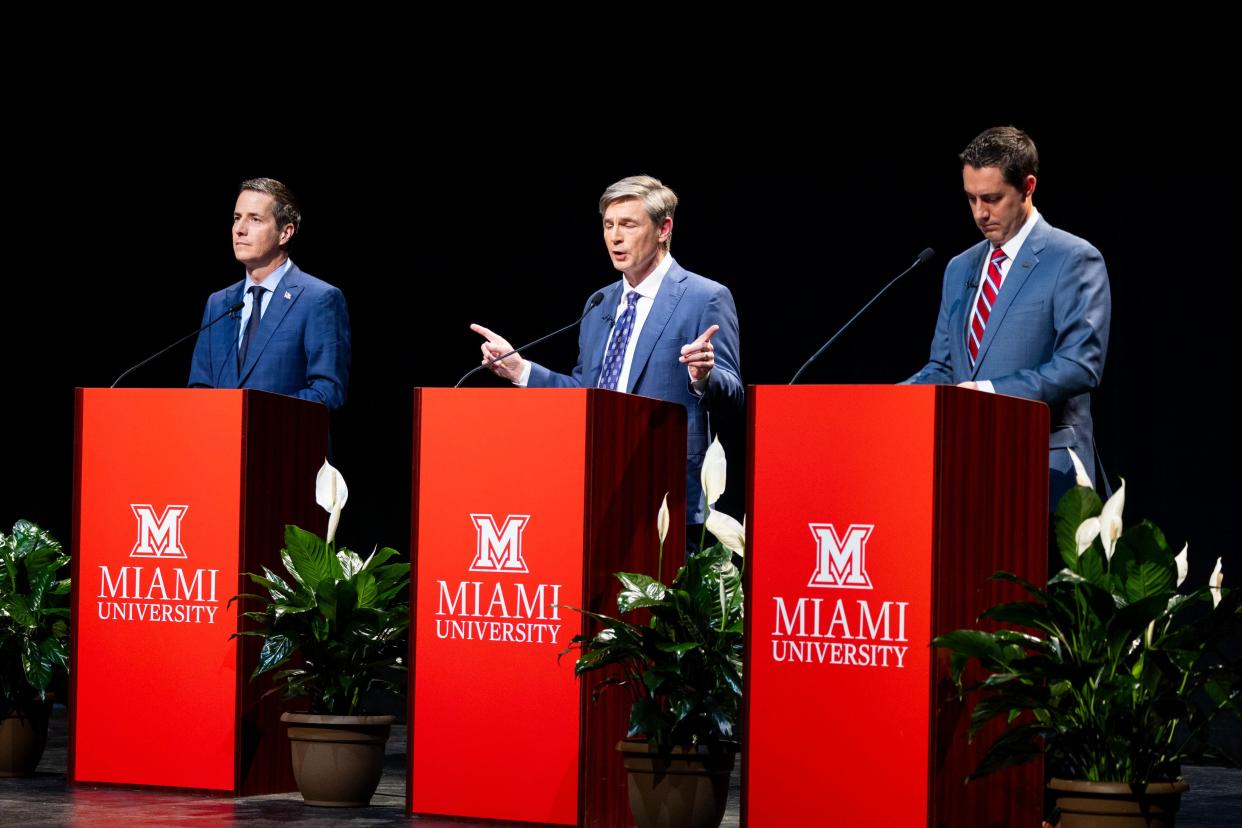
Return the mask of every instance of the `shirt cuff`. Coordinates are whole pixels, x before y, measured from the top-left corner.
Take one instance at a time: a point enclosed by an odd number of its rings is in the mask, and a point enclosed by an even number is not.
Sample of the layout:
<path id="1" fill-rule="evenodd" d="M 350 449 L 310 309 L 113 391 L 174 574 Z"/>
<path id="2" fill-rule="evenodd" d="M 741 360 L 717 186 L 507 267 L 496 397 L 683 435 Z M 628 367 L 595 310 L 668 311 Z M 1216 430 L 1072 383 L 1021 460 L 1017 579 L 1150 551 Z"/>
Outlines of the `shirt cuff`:
<path id="1" fill-rule="evenodd" d="M 529 361 L 525 361 L 522 373 L 519 378 L 514 384 L 519 387 L 527 387 L 529 382 L 533 364 Z"/>
<path id="2" fill-rule="evenodd" d="M 990 394 L 995 393 L 995 390 L 991 381 L 985 380 L 977 382 L 977 389 Z"/>
<path id="3" fill-rule="evenodd" d="M 690 380 L 690 389 L 693 395 L 700 398 L 704 396 L 708 383 L 710 377 L 710 373 L 699 380 Z"/>

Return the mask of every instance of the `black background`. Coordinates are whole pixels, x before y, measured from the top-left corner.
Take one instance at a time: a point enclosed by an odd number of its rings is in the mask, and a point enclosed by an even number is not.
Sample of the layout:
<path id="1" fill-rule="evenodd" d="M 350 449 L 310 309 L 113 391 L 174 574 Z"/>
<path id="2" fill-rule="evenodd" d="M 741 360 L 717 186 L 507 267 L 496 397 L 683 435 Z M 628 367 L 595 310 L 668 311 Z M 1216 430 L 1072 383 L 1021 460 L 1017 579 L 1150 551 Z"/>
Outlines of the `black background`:
<path id="1" fill-rule="evenodd" d="M 1242 564 L 1231 532 L 1237 443 L 1231 368 L 1236 362 L 1236 165 L 1220 155 L 1229 143 L 1207 138 L 1200 109 L 1173 96 L 1094 105 L 924 106 L 889 112 L 875 101 L 795 106 L 775 98 L 709 105 L 687 94 L 637 108 L 623 95 L 581 115 L 571 107 L 502 98 L 453 101 L 451 95 L 354 104 L 328 89 L 323 107 L 230 121 L 227 105 L 162 111 L 155 103 L 97 98 L 87 117 L 61 113 L 25 126 L 10 157 L 5 322 L 10 366 L 5 404 L 4 525 L 27 516 L 70 541 L 73 387 L 106 386 L 125 368 L 197 326 L 207 294 L 242 277 L 228 240 L 237 183 L 253 175 L 280 178 L 298 194 L 306 221 L 292 253 L 300 267 L 344 289 L 350 308 L 355 353 L 348 404 L 333 421 L 336 461 L 352 488 L 340 535 L 354 547 L 408 546 L 411 387 L 449 385 L 477 362 L 477 338 L 466 326 L 477 320 L 519 343 L 573 320 L 587 296 L 616 277 L 602 248 L 596 203 L 604 186 L 638 171 L 658 176 L 680 194 L 672 251 L 682 265 L 729 285 L 739 307 L 743 378 L 746 383 L 785 383 L 808 355 L 926 245 L 937 256 L 889 292 L 804 378 L 811 383 L 890 383 L 912 374 L 926 359 L 945 262 L 979 238 L 962 195 L 956 152 L 983 127 L 1010 122 L 1029 130 L 1039 145 L 1043 167 L 1034 201 L 1050 223 L 1090 240 L 1106 257 L 1113 297 L 1112 332 L 1103 385 L 1095 397 L 1097 440 L 1110 477 L 1127 479 L 1127 519 L 1154 519 L 1177 546 L 1190 541 L 1191 584 L 1200 585 L 1222 555 L 1228 579 Z M 125 381 L 133 386 L 179 386 L 185 383 L 191 348 L 188 343 Z M 732 481 L 723 509 L 741 515 L 744 447 L 741 429 L 725 425 Z M 576 356 L 570 333 L 529 356 L 566 372 Z M 485 441 L 521 439 L 499 415 Z"/>

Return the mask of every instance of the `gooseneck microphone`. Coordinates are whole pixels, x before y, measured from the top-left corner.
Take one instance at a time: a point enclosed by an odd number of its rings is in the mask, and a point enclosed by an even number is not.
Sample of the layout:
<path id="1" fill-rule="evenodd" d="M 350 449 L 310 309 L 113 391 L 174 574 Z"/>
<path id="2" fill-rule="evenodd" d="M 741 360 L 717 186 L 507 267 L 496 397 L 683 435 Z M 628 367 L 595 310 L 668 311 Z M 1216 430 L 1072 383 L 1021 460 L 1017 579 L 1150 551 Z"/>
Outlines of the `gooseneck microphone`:
<path id="1" fill-rule="evenodd" d="M 538 339 L 517 348 L 507 353 L 490 359 L 475 367 L 462 376 L 453 387 L 459 388 L 465 380 L 477 372 L 522 351 L 533 347 L 580 324 L 589 312 L 602 303 L 604 296 L 604 291 L 597 291 L 591 298 L 586 308 L 581 316 L 571 323 Z"/>
<path id="2" fill-rule="evenodd" d="M 194 331 L 178 339 L 166 347 L 123 372 L 109 387 L 114 388 L 130 373 L 154 360 L 178 345 L 212 327 L 223 319 L 242 310 L 245 302 L 237 302 L 211 321 Z"/>
<path id="3" fill-rule="evenodd" d="M 810 357 L 794 375 L 789 384 L 794 385 L 809 366 L 815 362 L 841 334 L 881 296 L 894 284 L 916 267 L 930 260 L 934 255 L 933 249 L 929 247 L 920 252 L 913 263 L 887 284 L 851 318 L 822 346 Z"/>

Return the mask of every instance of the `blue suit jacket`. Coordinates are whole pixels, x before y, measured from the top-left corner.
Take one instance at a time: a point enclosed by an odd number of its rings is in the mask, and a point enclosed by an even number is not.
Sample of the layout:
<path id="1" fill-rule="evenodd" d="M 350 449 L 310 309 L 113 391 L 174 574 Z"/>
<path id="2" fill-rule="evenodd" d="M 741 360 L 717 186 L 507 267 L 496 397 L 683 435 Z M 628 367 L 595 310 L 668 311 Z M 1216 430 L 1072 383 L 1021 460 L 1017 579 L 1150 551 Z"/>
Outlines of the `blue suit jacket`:
<path id="1" fill-rule="evenodd" d="M 223 320 L 198 335 L 188 383 L 190 387 L 259 389 L 324 403 L 330 410 L 340 407 L 345 400 L 351 357 L 351 337 L 345 301 L 341 291 L 291 265 L 272 296 L 239 372 L 236 362 L 240 332 L 240 318 Z M 203 325 L 243 300 L 244 280 L 210 295 L 203 315 Z"/>
<path id="2" fill-rule="evenodd" d="M 990 380 L 996 392 L 1045 402 L 1051 409 L 1050 463 L 1054 503 L 1075 478 L 1066 448 L 1074 448 L 1094 480 L 1096 461 L 1089 393 L 1099 385 L 1106 356 L 1112 303 L 1107 274 L 1101 253 L 1086 241 L 1049 225 L 1040 217 L 1011 264 L 987 324 L 977 363 L 971 368 L 965 333 L 980 277 L 992 244 L 987 239 L 951 260 L 945 270 L 940 309 L 928 364 L 907 382 L 953 384 L 969 380 Z"/>
<path id="3" fill-rule="evenodd" d="M 700 471 L 709 439 L 709 411 L 741 410 L 745 398 L 740 373 L 737 313 L 730 291 L 721 284 L 683 269 L 674 261 L 663 280 L 636 343 L 626 392 L 682 404 L 688 411 L 687 523 L 700 523 L 704 520 Z M 528 384 L 532 387 L 598 387 L 606 345 L 623 288 L 619 281 L 605 288 L 602 305 L 587 314 L 580 326 L 578 362 L 570 375 L 555 373 L 533 362 Z M 702 398 L 692 393 L 687 368 L 679 362 L 682 346 L 693 341 L 713 323 L 721 327 L 713 338 L 715 363 Z"/>

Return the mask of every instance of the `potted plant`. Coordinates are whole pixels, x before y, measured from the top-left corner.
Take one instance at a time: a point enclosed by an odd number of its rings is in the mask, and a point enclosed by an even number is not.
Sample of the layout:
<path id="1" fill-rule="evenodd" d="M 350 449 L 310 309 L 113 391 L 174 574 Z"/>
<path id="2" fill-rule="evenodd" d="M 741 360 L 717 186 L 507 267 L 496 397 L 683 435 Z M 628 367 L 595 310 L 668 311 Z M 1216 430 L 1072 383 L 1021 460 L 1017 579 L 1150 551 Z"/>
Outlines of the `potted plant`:
<path id="1" fill-rule="evenodd" d="M 987 629 L 963 629 L 933 639 L 932 645 L 949 650 L 951 673 L 963 692 L 977 696 L 971 719 L 971 736 L 994 717 L 1005 716 L 1006 728 L 989 748 L 971 778 L 1037 757 L 1042 749 L 1054 777 L 1048 785 L 1057 796 L 1062 826 L 1091 825 L 1103 813 L 1117 826 L 1128 813 L 1137 825 L 1172 824 L 1181 792 L 1180 765 L 1184 760 L 1225 759 L 1206 740 L 1209 721 L 1221 710 L 1238 711 L 1242 692 L 1242 665 L 1223 645 L 1242 628 L 1242 590 L 1224 590 L 1220 559 L 1207 585 L 1184 595 L 1178 591 L 1186 576 L 1188 548 L 1174 556 L 1160 528 L 1147 521 L 1122 529 L 1125 482 L 1106 503 L 1102 503 L 1075 459 L 1079 484 L 1060 500 L 1055 515 L 1055 536 L 1064 567 L 1042 588 L 1004 572 L 993 577 L 1021 584 L 1030 600 L 996 605 L 981 616 L 994 623 Z M 983 668 L 967 685 L 962 680 L 968 664 Z"/>
<path id="2" fill-rule="evenodd" d="M 578 651 L 575 675 L 612 667 L 593 693 L 594 698 L 609 687 L 624 687 L 632 698 L 629 731 L 618 746 L 627 770 L 630 808 L 639 827 L 713 828 L 721 823 L 727 801 L 729 779 L 736 755 L 742 682 L 743 595 L 740 572 L 733 559 L 743 554 L 744 530 L 733 518 L 711 509 L 705 526 L 720 540 L 689 555 L 670 585 L 642 573 L 616 573 L 622 587 L 616 599 L 620 616 L 646 611 L 650 618 L 644 622 L 578 610 L 598 621 L 603 628 L 594 634 L 574 636 L 569 651 Z M 724 452 L 715 441 L 704 462 L 704 488 L 710 508 L 724 489 Z M 669 521 L 666 496 L 658 518 L 661 563 Z"/>
<path id="3" fill-rule="evenodd" d="M 349 549 L 336 549 L 334 535 L 349 491 L 338 471 L 325 462 L 316 479 L 316 499 L 330 514 L 326 540 L 293 525 L 286 526 L 281 560 L 293 581 L 288 582 L 265 566 L 263 575 L 248 574 L 253 582 L 267 590 L 268 596 L 245 594 L 236 597 L 262 602 L 260 609 L 242 614 L 256 625 L 236 635 L 260 636 L 264 641 L 252 679 L 270 672 L 284 699 L 307 699 L 307 711 L 283 713 L 282 720 L 288 722 L 295 778 L 306 804 L 348 807 L 368 805 L 382 775 L 385 745 L 394 716 L 360 714 L 368 689 L 377 685 L 397 689 L 388 678 L 392 668 L 402 669 L 403 640 L 409 623 L 408 606 L 401 598 L 409 583 L 409 563 L 387 563 L 397 552 L 389 547 L 376 550 L 364 560 Z"/>
<path id="4" fill-rule="evenodd" d="M 49 689 L 55 680 L 68 672 L 67 650 L 70 580 L 56 575 L 70 560 L 57 540 L 33 523 L 19 519 L 8 536 L 0 532 L 0 704 L 0 777 L 31 775 L 37 767 L 45 747 L 50 706 Z"/>

